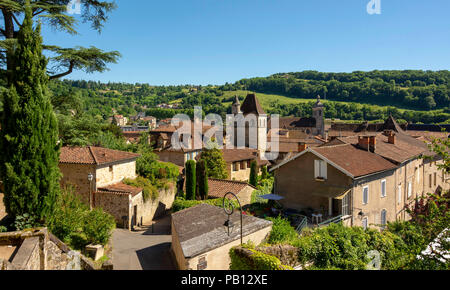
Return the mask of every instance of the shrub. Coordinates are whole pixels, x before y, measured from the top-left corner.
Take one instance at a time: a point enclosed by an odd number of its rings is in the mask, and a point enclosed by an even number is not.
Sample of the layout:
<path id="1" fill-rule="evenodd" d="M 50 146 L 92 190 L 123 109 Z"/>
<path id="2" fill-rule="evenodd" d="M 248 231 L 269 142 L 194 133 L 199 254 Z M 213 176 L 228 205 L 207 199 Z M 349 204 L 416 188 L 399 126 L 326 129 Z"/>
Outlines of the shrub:
<path id="1" fill-rule="evenodd" d="M 7 228 L 4 226 L 0 226 L 0 233 L 5 232 L 7 232 Z"/>
<path id="2" fill-rule="evenodd" d="M 89 212 L 86 217 L 86 222 L 83 228 L 83 231 L 87 238 L 87 241 L 92 244 L 97 244 L 106 245 L 108 242 L 111 235 L 112 231 L 115 227 L 115 222 L 114 217 L 106 213 L 100 208 L 96 208 Z"/>
<path id="3" fill-rule="evenodd" d="M 136 170 L 139 175 L 144 177 L 150 180 L 154 185 L 157 180 L 162 179 L 175 180 L 179 175 L 179 171 L 178 167 L 174 164 L 166 162 L 161 162 L 157 160 L 158 156 L 152 152 L 148 151 L 144 151 L 146 152 L 141 152 L 141 156 L 136 160 Z"/>
<path id="4" fill-rule="evenodd" d="M 206 200 L 208 197 L 208 189 L 209 191 L 208 184 L 206 162 L 203 160 L 199 160 L 196 165 L 197 185 L 197 189 L 196 187 L 197 193 L 197 197 L 202 200 Z"/>
<path id="5" fill-rule="evenodd" d="M 237 247 L 230 249 L 229 253 L 231 260 L 230 266 L 230 270 L 292 270 L 292 268 L 288 266 L 282 265 L 280 261 L 277 257 L 266 254 L 249 247 Z"/>
<path id="6" fill-rule="evenodd" d="M 217 199 L 199 200 L 186 200 L 181 197 L 177 197 L 179 198 L 176 198 L 172 206 L 172 211 L 175 212 L 192 207 L 193 207 L 200 204 L 208 204 L 220 207 L 223 207 L 223 199 L 221 198 Z M 230 200 L 232 203 L 235 209 L 239 209 L 239 206 L 237 202 L 233 200 Z"/>
<path id="7" fill-rule="evenodd" d="M 39 224 L 37 221 L 37 218 L 29 214 L 25 213 L 25 214 L 17 216 L 16 216 L 14 224 L 15 228 L 19 231 L 21 230 L 33 228 L 40 225 Z"/>
<path id="8" fill-rule="evenodd" d="M 142 193 L 143 195 L 144 202 L 148 201 L 149 199 L 153 199 L 153 200 L 157 198 L 159 193 L 158 192 L 157 186 L 153 185 L 149 179 L 140 176 L 135 179 L 125 179 L 124 178 L 123 183 L 131 186 L 138 187 L 143 189 Z"/>
<path id="9" fill-rule="evenodd" d="M 273 222 L 272 231 L 271 231 L 268 239 L 268 243 L 272 244 L 289 243 L 293 242 L 297 239 L 298 235 L 296 231 L 291 225 L 289 221 L 289 220 L 283 218 L 279 216 L 280 217 L 274 218 L 266 218 L 269 220 Z"/>
<path id="10" fill-rule="evenodd" d="M 115 222 L 113 217 L 99 208 L 90 211 L 88 206 L 81 201 L 79 197 L 75 194 L 71 188 L 65 188 L 56 203 L 54 214 L 47 220 L 47 224 L 49 231 L 73 248 L 77 250 L 82 250 L 87 244 L 92 243 L 106 244 L 110 237 L 115 226 Z"/>

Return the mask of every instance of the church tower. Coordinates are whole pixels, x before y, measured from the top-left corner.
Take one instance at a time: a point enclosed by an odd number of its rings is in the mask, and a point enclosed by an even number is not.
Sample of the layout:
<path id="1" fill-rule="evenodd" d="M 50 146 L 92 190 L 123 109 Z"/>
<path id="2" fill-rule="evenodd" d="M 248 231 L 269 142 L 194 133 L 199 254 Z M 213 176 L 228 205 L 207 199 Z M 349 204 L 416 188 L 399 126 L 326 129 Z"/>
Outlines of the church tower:
<path id="1" fill-rule="evenodd" d="M 249 147 L 250 134 L 250 130 L 254 133 L 256 133 L 256 148 L 252 148 L 259 150 L 262 155 L 266 151 L 267 147 L 267 115 L 260 104 L 255 94 L 248 94 L 243 103 L 241 108 L 240 108 L 244 116 L 245 117 L 251 115 L 255 117 L 255 119 L 250 121 L 250 124 L 246 124 L 245 132 L 246 138 L 246 146 Z"/>
<path id="2" fill-rule="evenodd" d="M 314 105 L 312 110 L 313 116 L 316 122 L 315 133 L 316 135 L 320 135 L 323 138 L 325 138 L 324 113 L 324 106 L 320 99 L 320 96 L 317 96 L 317 101 Z"/>

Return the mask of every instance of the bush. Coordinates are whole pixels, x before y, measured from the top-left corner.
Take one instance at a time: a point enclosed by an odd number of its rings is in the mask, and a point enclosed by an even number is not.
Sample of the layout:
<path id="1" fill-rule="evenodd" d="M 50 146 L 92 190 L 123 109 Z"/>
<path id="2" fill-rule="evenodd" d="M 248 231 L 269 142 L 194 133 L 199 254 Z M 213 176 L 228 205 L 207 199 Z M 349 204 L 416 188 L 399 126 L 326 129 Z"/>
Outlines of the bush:
<path id="1" fill-rule="evenodd" d="M 111 237 L 111 234 L 115 227 L 115 222 L 114 218 L 110 215 L 105 213 L 102 209 L 96 208 L 89 212 L 86 217 L 87 221 L 84 226 L 83 231 L 87 238 L 87 241 L 91 244 L 97 244 L 106 245 Z"/>
<path id="2" fill-rule="evenodd" d="M 257 164 L 255 160 L 253 160 L 250 165 L 251 165 L 250 171 L 249 184 L 250 184 L 256 187 L 258 183 L 258 171 Z"/>
<path id="3" fill-rule="evenodd" d="M 268 239 L 268 243 L 272 244 L 291 243 L 295 241 L 298 237 L 298 235 L 296 231 L 291 225 L 289 221 L 289 220 L 283 218 L 279 216 L 280 217 L 274 218 L 266 218 L 269 220 L 273 222 L 272 231 L 271 231 Z"/>
<path id="4" fill-rule="evenodd" d="M 172 206 L 172 211 L 175 212 L 189 208 L 201 204 L 208 204 L 220 207 L 223 207 L 223 198 L 204 200 L 186 200 L 181 197 L 177 197 L 179 198 L 176 198 Z M 240 208 L 237 202 L 233 200 L 231 200 L 232 203 L 235 209 L 236 209 Z"/>
<path id="5" fill-rule="evenodd" d="M 17 216 L 16 216 L 15 220 L 14 225 L 17 231 L 20 231 L 26 229 L 30 229 L 39 226 L 39 223 L 37 222 L 37 218 L 33 216 L 26 213 L 25 214 Z"/>
<path id="6" fill-rule="evenodd" d="M 237 247 L 230 249 L 229 253 L 231 260 L 230 266 L 230 270 L 292 270 L 292 268 L 288 266 L 282 265 L 280 261 L 277 257 L 266 254 L 244 245 L 243 247 Z"/>
<path id="7" fill-rule="evenodd" d="M 136 160 L 136 170 L 139 175 L 148 179 L 154 184 L 155 184 L 157 180 L 163 179 L 174 180 L 179 177 L 179 168 L 174 164 L 166 162 L 162 162 L 158 161 L 158 156 L 152 152 L 147 151 L 141 153 L 141 157 Z"/>
<path id="8" fill-rule="evenodd" d="M 4 226 L 0 226 L 0 233 L 5 232 L 7 232 L 8 231 L 6 227 Z"/>
<path id="9" fill-rule="evenodd" d="M 135 179 L 124 179 L 123 182 L 125 184 L 136 187 L 143 188 L 143 192 L 142 190 L 144 202 L 148 201 L 149 199 L 153 200 L 157 198 L 159 193 L 158 192 L 157 186 L 153 185 L 149 179 L 142 177 L 138 177 Z"/>
<path id="10" fill-rule="evenodd" d="M 88 206 L 79 199 L 78 195 L 74 194 L 72 189 L 66 187 L 58 199 L 55 208 L 53 215 L 47 220 L 47 224 L 49 231 L 73 248 L 77 250 L 82 250 L 88 243 L 98 243 L 104 245 L 107 243 L 115 226 L 115 222 L 113 217 L 101 209 L 95 209 L 91 212 Z"/>

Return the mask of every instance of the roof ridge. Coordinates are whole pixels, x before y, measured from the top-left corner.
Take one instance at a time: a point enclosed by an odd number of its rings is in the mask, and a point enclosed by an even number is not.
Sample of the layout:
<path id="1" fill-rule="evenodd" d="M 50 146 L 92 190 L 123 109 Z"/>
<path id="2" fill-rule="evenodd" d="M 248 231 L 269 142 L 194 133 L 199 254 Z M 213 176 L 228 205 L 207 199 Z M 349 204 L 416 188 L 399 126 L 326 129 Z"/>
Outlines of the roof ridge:
<path id="1" fill-rule="evenodd" d="M 96 157 L 95 156 L 94 152 L 93 152 L 91 147 L 93 146 L 88 146 L 89 152 L 93 158 L 96 165 L 99 165 L 99 163 Z"/>

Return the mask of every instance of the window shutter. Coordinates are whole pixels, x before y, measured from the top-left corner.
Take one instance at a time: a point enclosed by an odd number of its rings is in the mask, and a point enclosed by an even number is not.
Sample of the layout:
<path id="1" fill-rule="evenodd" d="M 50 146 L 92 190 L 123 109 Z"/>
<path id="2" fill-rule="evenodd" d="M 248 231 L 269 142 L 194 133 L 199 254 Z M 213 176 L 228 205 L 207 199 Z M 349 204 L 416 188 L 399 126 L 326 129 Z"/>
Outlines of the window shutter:
<path id="1" fill-rule="evenodd" d="M 407 192 L 409 198 L 410 196 L 411 198 L 412 190 L 412 186 L 411 182 L 408 182 L 408 194 Z"/>
<path id="2" fill-rule="evenodd" d="M 320 161 L 319 160 L 315 160 L 314 165 L 314 176 L 315 178 L 319 177 L 319 176 Z"/>
<path id="3" fill-rule="evenodd" d="M 322 176 L 320 177 L 324 177 L 322 178 L 327 179 L 327 163 L 325 161 L 321 161 L 320 163 L 321 167 L 321 172 Z"/>

